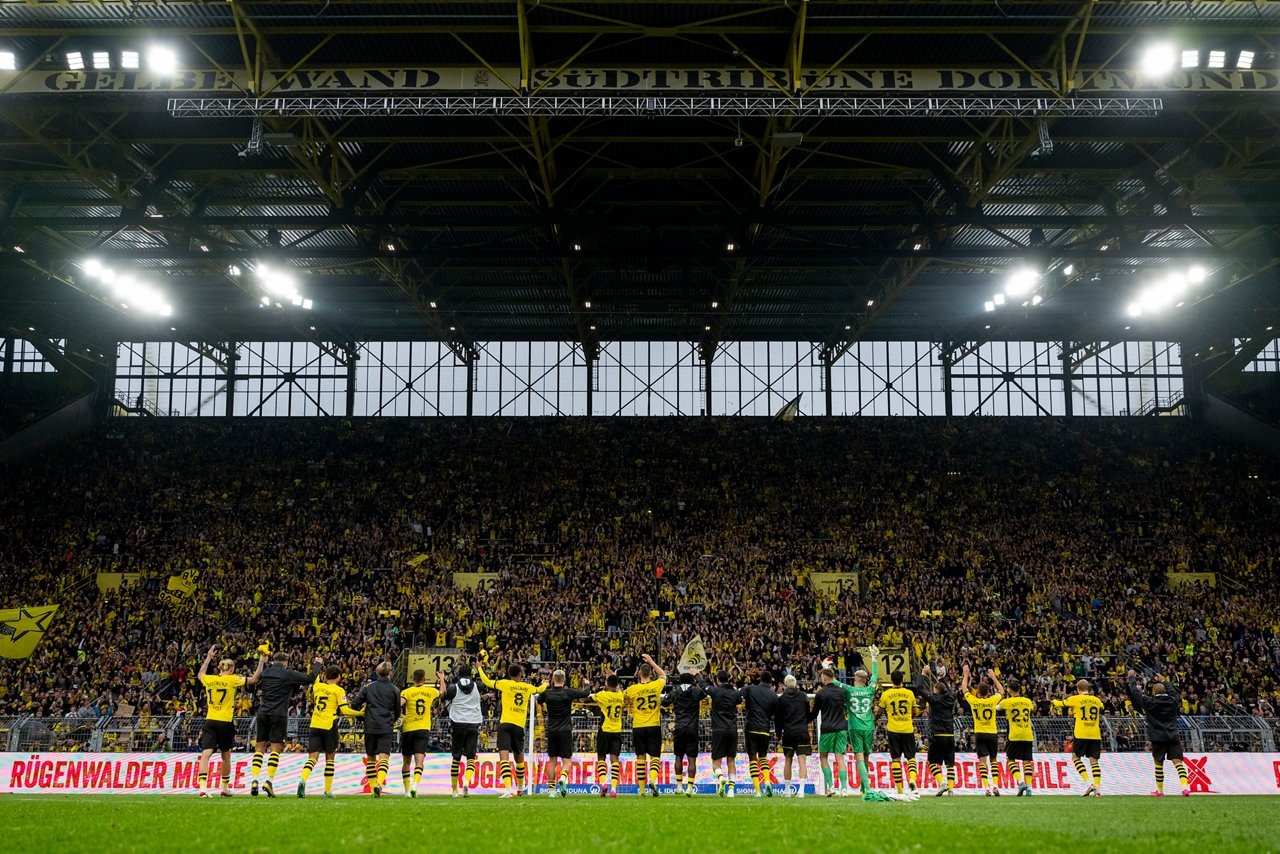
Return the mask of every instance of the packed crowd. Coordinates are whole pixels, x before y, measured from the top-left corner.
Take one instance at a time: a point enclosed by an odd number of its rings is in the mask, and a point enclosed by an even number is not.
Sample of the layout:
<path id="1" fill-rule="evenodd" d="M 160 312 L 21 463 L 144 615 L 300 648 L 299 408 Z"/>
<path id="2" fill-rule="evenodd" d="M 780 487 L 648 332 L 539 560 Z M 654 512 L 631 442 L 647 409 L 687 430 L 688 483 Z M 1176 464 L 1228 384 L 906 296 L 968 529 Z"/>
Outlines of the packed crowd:
<path id="1" fill-rule="evenodd" d="M 319 654 L 361 682 L 377 662 L 412 646 L 486 647 L 532 662 L 566 661 L 574 674 L 597 673 L 605 660 L 628 677 L 644 650 L 673 666 L 687 640 L 700 634 L 713 665 L 732 663 L 810 678 L 826 655 L 852 670 L 865 644 L 909 650 L 915 671 L 927 661 L 990 667 L 1028 682 L 1043 710 L 1078 676 L 1091 677 L 1113 713 L 1129 712 L 1118 676 L 1131 666 L 1168 674 L 1182 685 L 1188 714 L 1274 714 L 1280 703 L 1279 504 L 1276 461 L 1214 443 L 1182 419 L 811 419 L 789 423 L 743 420 L 122 420 L 7 472 L 0 508 L 0 569 L 7 579 L 3 607 L 58 604 L 60 609 L 30 660 L 0 660 L 0 714 L 157 716 L 201 709 L 193 671 L 211 640 L 247 661 L 264 637 L 302 663 Z M 813 572 L 857 573 L 859 591 L 830 598 L 806 584 Z M 454 573 L 497 572 L 498 582 L 483 592 L 453 586 Z M 1168 571 L 1216 572 L 1216 585 L 1170 586 Z M 137 580 L 100 591 L 99 573 L 138 573 Z M 168 588 L 185 571 L 195 587 L 189 598 Z"/>

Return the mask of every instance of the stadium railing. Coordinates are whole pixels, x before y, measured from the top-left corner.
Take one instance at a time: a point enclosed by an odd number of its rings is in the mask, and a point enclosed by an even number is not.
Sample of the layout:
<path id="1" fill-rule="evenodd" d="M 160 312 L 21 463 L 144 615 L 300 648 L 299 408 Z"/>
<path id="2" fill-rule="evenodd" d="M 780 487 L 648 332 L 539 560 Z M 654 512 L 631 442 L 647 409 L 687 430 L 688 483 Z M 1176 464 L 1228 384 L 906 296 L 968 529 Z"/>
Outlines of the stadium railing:
<path id="1" fill-rule="evenodd" d="M 198 752 L 203 717 L 180 714 L 166 717 L 114 716 L 109 718 L 63 717 L 0 717 L 0 736 L 10 752 L 65 751 L 159 751 Z M 1184 716 L 1179 720 L 1185 747 L 1190 752 L 1275 752 L 1280 719 L 1251 716 Z M 1105 715 L 1102 720 L 1103 748 L 1111 752 L 1142 752 L 1148 749 L 1143 718 Z M 1033 717 L 1036 752 L 1061 752 L 1070 749 L 1075 722 L 1068 716 Z M 574 748 L 581 752 L 593 752 L 598 719 L 585 713 L 573 715 Z M 286 737 L 286 752 L 305 751 L 309 732 L 309 715 L 290 716 Z M 344 751 L 362 751 L 363 728 L 360 719 L 344 718 L 339 723 Z M 448 717 L 435 715 L 429 745 L 431 752 L 448 751 L 451 745 Z M 957 749 L 969 752 L 974 746 L 972 718 L 956 717 L 954 731 Z M 252 743 L 255 718 L 241 717 L 235 719 L 237 749 L 244 749 Z M 497 718 L 489 715 L 482 728 L 480 748 L 487 751 L 495 749 Z M 544 733 L 540 722 L 533 730 L 533 752 L 545 751 Z M 887 735 L 882 725 L 878 727 L 874 745 L 877 752 L 887 750 Z M 923 742 L 930 736 L 927 717 L 917 720 L 917 729 Z M 664 721 L 664 751 L 669 752 L 673 726 L 669 720 Z M 702 743 L 710 743 L 710 721 L 704 717 L 700 722 Z M 1007 723 L 1002 717 L 998 725 L 1001 752 L 1006 747 Z M 744 750 L 742 720 L 739 716 L 739 751 Z M 630 723 L 623 723 L 623 734 L 630 735 Z M 394 749 L 399 749 L 398 733 Z"/>

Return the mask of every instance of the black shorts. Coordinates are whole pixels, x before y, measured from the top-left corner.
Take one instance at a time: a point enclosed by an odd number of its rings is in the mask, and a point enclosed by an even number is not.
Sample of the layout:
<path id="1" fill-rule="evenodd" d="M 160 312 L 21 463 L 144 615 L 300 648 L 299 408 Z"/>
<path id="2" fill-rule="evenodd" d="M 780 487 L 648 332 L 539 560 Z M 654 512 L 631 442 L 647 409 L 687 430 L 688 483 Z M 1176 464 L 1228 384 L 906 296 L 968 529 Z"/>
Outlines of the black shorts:
<path id="1" fill-rule="evenodd" d="M 1183 760 L 1184 756 L 1182 746 L 1179 739 L 1172 740 L 1151 741 L 1151 749 L 1154 761 L 1157 763 L 1163 764 L 1166 760 Z"/>
<path id="2" fill-rule="evenodd" d="M 809 732 L 806 728 L 802 730 L 785 730 L 782 739 L 782 748 L 784 756 L 789 758 L 796 755 L 803 756 L 808 756 L 812 754 L 812 744 Z"/>
<path id="3" fill-rule="evenodd" d="M 525 750 L 525 727 L 504 723 L 499 723 L 497 735 L 497 750 L 523 754 Z"/>
<path id="4" fill-rule="evenodd" d="M 660 725 L 659 726 L 633 728 L 633 748 L 636 755 L 644 755 L 656 757 L 660 756 L 662 751 L 662 733 Z"/>
<path id="5" fill-rule="evenodd" d="M 998 739 L 997 734 L 991 733 L 975 733 L 975 746 L 978 759 L 987 758 L 996 759 L 998 752 Z"/>
<path id="6" fill-rule="evenodd" d="M 1082 758 L 1091 758 L 1096 760 L 1100 759 L 1101 749 L 1101 739 L 1085 739 L 1075 738 L 1073 745 L 1073 752 L 1074 756 Z"/>
<path id="7" fill-rule="evenodd" d="M 366 733 L 364 737 L 365 749 L 365 755 L 372 758 L 381 755 L 389 755 L 394 752 L 393 747 L 394 738 L 392 733 L 374 734 L 370 734 Z"/>
<path id="8" fill-rule="evenodd" d="M 1033 761 L 1033 751 L 1034 743 L 1031 741 L 1008 741 L 1006 744 L 1006 761 Z"/>
<path id="9" fill-rule="evenodd" d="M 941 765 L 954 766 L 956 753 L 955 746 L 955 740 L 953 736 L 939 735 L 934 735 L 930 737 L 927 753 L 927 763 L 933 765 Z"/>
<path id="10" fill-rule="evenodd" d="M 768 755 L 770 744 L 770 737 L 767 733 L 747 732 L 745 735 L 745 746 L 747 755 L 752 758 L 766 756 Z"/>
<path id="11" fill-rule="evenodd" d="M 454 722 L 451 726 L 452 759 L 456 761 L 463 758 L 474 759 L 478 751 L 479 724 L 459 723 Z"/>
<path id="12" fill-rule="evenodd" d="M 340 742 L 337 727 L 328 729 L 312 728 L 309 733 L 308 740 L 308 752 L 329 754 L 337 752 Z"/>
<path id="13" fill-rule="evenodd" d="M 622 742 L 622 732 L 612 732 L 598 731 L 596 737 L 596 751 L 598 759 L 610 756 L 618 756 L 621 754 Z"/>
<path id="14" fill-rule="evenodd" d="M 687 757 L 696 759 L 700 752 L 699 734 L 697 728 L 691 729 L 677 729 L 674 734 L 673 743 L 673 752 L 676 757 Z"/>
<path id="15" fill-rule="evenodd" d="M 233 723 L 206 719 L 201 732 L 200 745 L 202 750 L 214 750 L 220 752 L 230 751 L 234 748 L 235 734 L 235 727 Z"/>
<path id="16" fill-rule="evenodd" d="M 717 760 L 734 757 L 737 752 L 738 737 L 736 731 L 725 731 L 713 731 L 711 737 L 711 756 L 713 760 Z"/>
<path id="17" fill-rule="evenodd" d="M 260 743 L 264 742 L 281 744 L 285 742 L 287 729 L 287 716 L 279 715 L 258 715 L 256 719 L 256 741 Z"/>
<path id="18" fill-rule="evenodd" d="M 902 733 L 888 732 L 888 747 L 891 758 L 896 760 L 901 758 L 914 759 L 917 752 L 917 745 L 915 733 Z"/>
<path id="19" fill-rule="evenodd" d="M 546 732 L 546 751 L 549 757 L 563 759 L 571 759 L 573 755 L 573 734 L 571 730 Z"/>
<path id="20" fill-rule="evenodd" d="M 401 736 L 400 753 L 405 756 L 428 753 L 428 742 L 430 738 L 430 730 L 423 729 L 406 732 L 402 732 Z"/>

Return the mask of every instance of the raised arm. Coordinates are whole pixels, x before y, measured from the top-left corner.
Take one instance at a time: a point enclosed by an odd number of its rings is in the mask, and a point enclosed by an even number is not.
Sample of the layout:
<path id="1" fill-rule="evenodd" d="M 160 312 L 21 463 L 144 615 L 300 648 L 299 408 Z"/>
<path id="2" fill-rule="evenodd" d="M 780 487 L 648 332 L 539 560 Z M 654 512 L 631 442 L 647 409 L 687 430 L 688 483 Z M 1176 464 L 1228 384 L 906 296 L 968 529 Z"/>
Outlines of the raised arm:
<path id="1" fill-rule="evenodd" d="M 1136 709 L 1141 712 L 1146 712 L 1146 697 L 1137 684 L 1137 675 L 1135 671 L 1131 669 L 1126 672 L 1126 688 L 1131 702 Z"/>
<path id="2" fill-rule="evenodd" d="M 482 684 L 491 689 L 496 689 L 496 682 L 489 677 L 485 672 L 482 665 L 477 660 L 476 671 Z"/>
<path id="3" fill-rule="evenodd" d="M 1005 695 L 1005 691 L 1004 687 L 993 669 L 988 669 L 987 674 L 988 678 L 991 680 L 996 692 L 1003 697 Z"/>
<path id="4" fill-rule="evenodd" d="M 261 653 L 258 661 L 257 666 L 253 674 L 246 680 L 246 684 L 253 685 L 259 681 L 267 660 L 267 654 Z"/>
<path id="5" fill-rule="evenodd" d="M 665 679 L 667 675 L 666 671 L 658 664 L 645 652 L 641 657 L 644 662 L 649 664 L 653 669 L 658 678 Z"/>
<path id="6" fill-rule="evenodd" d="M 868 651 L 872 659 L 868 687 L 876 688 L 878 683 L 878 675 L 880 651 L 877 645 L 873 643 L 869 646 Z"/>
<path id="7" fill-rule="evenodd" d="M 970 687 L 970 667 L 967 663 L 963 665 L 962 672 L 961 694 L 965 694 L 969 693 Z"/>
<path id="8" fill-rule="evenodd" d="M 211 663 L 216 654 L 217 646 L 211 646 L 207 652 L 206 656 L 200 667 L 197 675 L 198 679 L 203 679 L 207 674 L 209 664 Z"/>

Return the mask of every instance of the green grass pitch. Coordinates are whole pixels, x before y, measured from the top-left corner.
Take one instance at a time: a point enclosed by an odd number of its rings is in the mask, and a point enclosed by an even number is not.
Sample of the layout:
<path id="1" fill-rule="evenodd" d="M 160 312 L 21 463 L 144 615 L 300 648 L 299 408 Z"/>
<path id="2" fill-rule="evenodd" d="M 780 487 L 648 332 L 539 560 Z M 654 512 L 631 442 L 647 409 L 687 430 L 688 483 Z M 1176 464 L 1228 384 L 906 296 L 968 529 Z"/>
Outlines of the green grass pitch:
<path id="1" fill-rule="evenodd" d="M 671 852 L 760 851 L 782 852 L 907 851 L 983 852 L 1028 851 L 1226 852 L 1280 850 L 1280 798 L 1266 796 L 1179 798 L 1106 797 L 1097 799 L 1059 797 L 923 799 L 914 803 L 865 803 L 852 799 L 808 798 L 804 800 L 664 796 L 658 799 L 573 797 L 561 801 L 536 796 L 513 801 L 474 797 L 465 800 L 346 797 L 335 799 L 279 797 L 202 800 L 192 796 L 11 796 L 0 796 L 0 851 L 80 851 L 98 854 L 121 851 L 244 852 L 455 852 L 584 851 Z"/>

